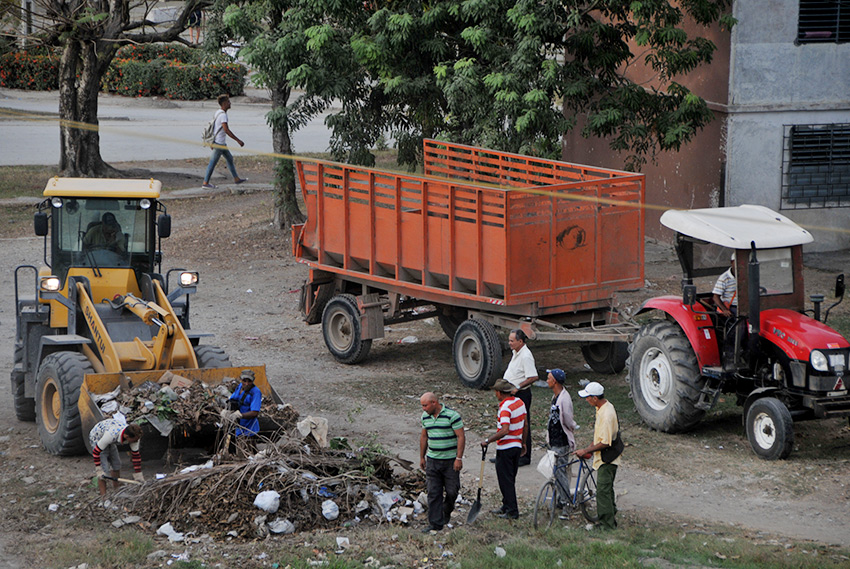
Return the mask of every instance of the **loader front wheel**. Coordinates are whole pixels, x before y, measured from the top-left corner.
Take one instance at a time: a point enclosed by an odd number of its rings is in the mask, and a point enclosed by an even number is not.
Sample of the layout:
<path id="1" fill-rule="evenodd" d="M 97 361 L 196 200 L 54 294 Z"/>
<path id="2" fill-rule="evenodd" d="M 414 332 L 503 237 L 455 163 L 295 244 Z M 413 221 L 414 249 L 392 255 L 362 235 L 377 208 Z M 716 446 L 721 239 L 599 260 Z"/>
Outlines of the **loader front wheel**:
<path id="1" fill-rule="evenodd" d="M 232 367 L 230 359 L 223 349 L 217 346 L 207 345 L 199 345 L 194 347 L 194 351 L 197 359 L 199 368 L 219 368 Z"/>
<path id="2" fill-rule="evenodd" d="M 493 325 L 483 320 L 469 319 L 460 324 L 453 340 L 453 356 L 456 370 L 461 381 L 465 386 L 474 389 L 486 389 L 492 386 L 498 378 L 501 371 L 501 344 L 497 333 Z"/>
<path id="3" fill-rule="evenodd" d="M 325 342 L 332 355 L 340 362 L 346 364 L 355 364 L 364 360 L 370 351 L 372 339 L 362 340 L 362 333 L 360 312 L 355 296 L 348 294 L 339 294 L 332 298 L 325 307 L 322 316 L 322 331 Z"/>
<path id="4" fill-rule="evenodd" d="M 49 454 L 66 456 L 83 454 L 86 449 L 84 442 L 78 404 L 80 390 L 85 374 L 95 372 L 85 356 L 76 352 L 57 352 L 46 357 L 40 365 L 36 383 L 36 421 L 41 442 Z"/>

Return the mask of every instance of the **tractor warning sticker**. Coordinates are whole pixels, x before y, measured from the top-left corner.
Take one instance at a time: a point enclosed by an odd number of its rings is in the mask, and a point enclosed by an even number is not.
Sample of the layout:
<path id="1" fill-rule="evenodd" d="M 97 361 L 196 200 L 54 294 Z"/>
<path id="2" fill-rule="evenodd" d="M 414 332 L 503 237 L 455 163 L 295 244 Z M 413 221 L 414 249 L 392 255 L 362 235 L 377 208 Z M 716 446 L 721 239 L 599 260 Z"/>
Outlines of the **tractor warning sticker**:
<path id="1" fill-rule="evenodd" d="M 842 377 L 838 377 L 835 385 L 833 389 L 836 391 L 844 390 L 845 389 L 845 385 Z"/>

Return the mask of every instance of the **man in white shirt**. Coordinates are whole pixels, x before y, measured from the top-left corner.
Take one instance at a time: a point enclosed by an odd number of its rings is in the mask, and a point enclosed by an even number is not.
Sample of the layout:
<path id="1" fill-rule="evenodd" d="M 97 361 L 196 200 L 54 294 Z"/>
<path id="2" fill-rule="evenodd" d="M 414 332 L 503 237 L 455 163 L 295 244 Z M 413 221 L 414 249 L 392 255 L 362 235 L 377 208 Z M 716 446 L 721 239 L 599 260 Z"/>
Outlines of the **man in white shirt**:
<path id="1" fill-rule="evenodd" d="M 524 466 L 531 463 L 531 449 L 530 426 L 531 418 L 530 409 L 532 397 L 530 386 L 539 378 L 534 358 L 526 343 L 528 339 L 527 335 L 520 329 L 510 331 L 508 342 L 513 355 L 502 377 L 516 388 L 515 396 L 524 402 L 527 415 L 523 435 L 523 443 L 527 450 L 526 454 L 519 459 L 519 466 Z"/>
<path id="2" fill-rule="evenodd" d="M 228 95 L 222 93 L 217 100 L 221 108 L 217 112 L 216 110 L 214 128 L 215 136 L 212 156 L 209 162 L 202 187 L 206 189 L 213 189 L 216 187 L 210 181 L 218 161 L 223 155 L 236 184 L 240 184 L 248 180 L 238 176 L 232 155 L 226 146 L 226 139 L 228 136 L 237 142 L 241 148 L 245 143 L 235 135 L 229 128 L 227 111 L 231 108 L 231 102 Z"/>

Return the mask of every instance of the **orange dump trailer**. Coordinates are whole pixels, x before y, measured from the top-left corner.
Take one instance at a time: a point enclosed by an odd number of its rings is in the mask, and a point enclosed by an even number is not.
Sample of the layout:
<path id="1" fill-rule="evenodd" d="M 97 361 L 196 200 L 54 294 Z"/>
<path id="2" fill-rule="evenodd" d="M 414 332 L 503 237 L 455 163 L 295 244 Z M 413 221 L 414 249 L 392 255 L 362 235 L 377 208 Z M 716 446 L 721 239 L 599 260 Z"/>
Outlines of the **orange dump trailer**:
<path id="1" fill-rule="evenodd" d="M 297 171 L 307 211 L 307 222 L 293 227 L 293 253 L 311 271 L 302 291 L 301 307 L 308 324 L 322 323 L 325 341 L 332 354 L 342 363 L 356 363 L 366 358 L 373 338 L 381 338 L 386 324 L 436 316 L 445 332 L 453 339 L 454 361 L 461 380 L 470 387 L 489 387 L 501 373 L 501 344 L 496 329 L 522 328 L 530 337 L 579 341 L 587 363 L 600 371 L 620 372 L 625 362 L 626 344 L 632 329 L 617 323 L 611 300 L 617 291 L 643 287 L 643 226 L 644 176 L 431 140 L 424 141 L 424 175 L 408 175 L 321 161 L 296 161 Z"/>

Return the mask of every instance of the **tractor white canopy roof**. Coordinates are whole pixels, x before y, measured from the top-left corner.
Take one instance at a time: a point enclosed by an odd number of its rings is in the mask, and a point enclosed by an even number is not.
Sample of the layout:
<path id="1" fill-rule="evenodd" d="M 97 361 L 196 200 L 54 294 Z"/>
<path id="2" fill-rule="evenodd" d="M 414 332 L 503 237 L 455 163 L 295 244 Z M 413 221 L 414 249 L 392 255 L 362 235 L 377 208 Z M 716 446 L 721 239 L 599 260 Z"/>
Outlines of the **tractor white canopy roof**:
<path id="1" fill-rule="evenodd" d="M 680 233 L 697 239 L 733 249 L 750 249 L 750 242 L 755 242 L 757 250 L 784 247 L 809 243 L 814 240 L 811 234 L 786 217 L 763 206 L 748 204 L 734 207 L 712 208 L 688 210 L 669 210 L 662 214 L 660 221 L 665 226 Z"/>

